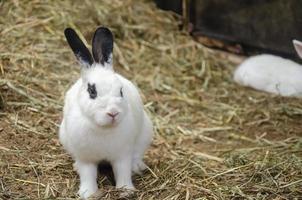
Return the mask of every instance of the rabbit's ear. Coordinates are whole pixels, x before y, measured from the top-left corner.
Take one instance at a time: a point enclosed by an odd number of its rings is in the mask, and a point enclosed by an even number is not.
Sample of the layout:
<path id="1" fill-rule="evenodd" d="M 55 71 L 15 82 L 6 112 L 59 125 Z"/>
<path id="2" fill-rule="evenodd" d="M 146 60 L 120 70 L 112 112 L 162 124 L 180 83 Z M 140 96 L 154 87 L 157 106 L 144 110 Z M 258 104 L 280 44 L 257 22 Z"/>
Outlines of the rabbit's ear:
<path id="1" fill-rule="evenodd" d="M 66 28 L 64 32 L 66 38 L 69 45 L 77 58 L 81 63 L 83 65 L 87 67 L 90 67 L 93 63 L 93 59 L 90 52 L 83 42 L 79 37 L 75 31 L 71 28 Z"/>
<path id="2" fill-rule="evenodd" d="M 293 44 L 297 53 L 302 60 L 302 42 L 297 40 L 293 40 Z"/>
<path id="3" fill-rule="evenodd" d="M 95 32 L 92 43 L 92 51 L 95 62 L 103 65 L 108 64 L 111 66 L 112 64 L 113 43 L 113 35 L 109 29 L 105 27 L 99 27 Z"/>

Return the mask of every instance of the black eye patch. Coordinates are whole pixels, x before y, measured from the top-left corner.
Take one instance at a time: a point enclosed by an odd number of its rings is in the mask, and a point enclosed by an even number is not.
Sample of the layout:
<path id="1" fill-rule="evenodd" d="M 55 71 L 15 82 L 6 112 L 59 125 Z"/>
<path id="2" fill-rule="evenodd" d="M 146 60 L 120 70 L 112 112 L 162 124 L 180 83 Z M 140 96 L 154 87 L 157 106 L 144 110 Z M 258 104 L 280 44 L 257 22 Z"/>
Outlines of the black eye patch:
<path id="1" fill-rule="evenodd" d="M 88 83 L 88 87 L 87 90 L 91 99 L 95 99 L 97 97 L 97 93 L 96 89 L 95 84 L 92 84 Z"/>
<path id="2" fill-rule="evenodd" d="M 121 87 L 120 90 L 120 96 L 123 97 L 124 95 L 123 96 L 123 91 Z"/>

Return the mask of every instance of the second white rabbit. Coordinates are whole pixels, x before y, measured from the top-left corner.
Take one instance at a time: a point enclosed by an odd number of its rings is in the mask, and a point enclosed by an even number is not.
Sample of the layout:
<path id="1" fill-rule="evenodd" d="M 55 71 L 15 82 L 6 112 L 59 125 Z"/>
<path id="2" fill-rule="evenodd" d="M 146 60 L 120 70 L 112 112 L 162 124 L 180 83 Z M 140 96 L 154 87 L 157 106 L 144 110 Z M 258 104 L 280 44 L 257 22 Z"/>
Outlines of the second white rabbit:
<path id="1" fill-rule="evenodd" d="M 234 80 L 238 83 L 242 85 L 251 87 L 255 89 L 284 96 L 291 96 L 302 97 L 302 65 L 288 59 L 285 59 L 274 55 L 264 54 L 251 57 L 247 59 L 241 64 L 236 68 L 234 75 Z M 295 40 L 293 42 L 296 51 L 301 59 L 302 57 L 302 42 Z"/>

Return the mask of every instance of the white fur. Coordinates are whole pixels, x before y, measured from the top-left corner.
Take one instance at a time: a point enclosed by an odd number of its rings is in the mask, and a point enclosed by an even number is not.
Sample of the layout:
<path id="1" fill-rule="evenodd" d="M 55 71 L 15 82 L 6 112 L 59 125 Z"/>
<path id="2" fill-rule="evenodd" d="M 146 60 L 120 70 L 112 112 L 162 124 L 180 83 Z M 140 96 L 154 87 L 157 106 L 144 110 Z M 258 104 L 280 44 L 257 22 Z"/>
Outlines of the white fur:
<path id="1" fill-rule="evenodd" d="M 264 54 L 262 55 L 254 56 L 247 59 L 241 64 L 236 68 L 234 75 L 234 80 L 238 83 L 242 85 L 251 87 L 255 89 L 264 91 L 284 96 L 293 96 L 302 97 L 302 66 L 299 64 L 288 59 L 285 59 L 278 56 Z M 295 41 L 293 41 L 297 51 L 299 55 L 302 55 L 302 46 Z"/>
<path id="2" fill-rule="evenodd" d="M 75 167 L 80 177 L 80 188 L 79 193 L 82 198 L 86 198 L 97 191 L 97 165 L 102 159 L 110 162 L 113 168 L 117 188 L 134 189 L 131 178 L 131 171 L 138 173 L 146 167 L 142 160 L 145 151 L 151 142 L 153 131 L 152 123 L 144 110 L 142 102 L 137 88 L 129 81 L 120 75 L 114 72 L 111 67 L 105 67 L 98 64 L 93 64 L 95 65 L 87 69 L 83 69 L 82 76 L 68 91 L 65 98 L 64 117 L 60 127 L 59 136 L 60 140 L 64 147 L 72 156 L 75 161 Z M 99 96 L 95 99 L 90 99 L 87 90 L 87 83 L 94 82 Z M 116 122 L 112 124 L 111 119 L 106 113 L 113 110 L 119 112 Z M 119 97 L 120 87 L 123 87 L 124 98 Z"/>

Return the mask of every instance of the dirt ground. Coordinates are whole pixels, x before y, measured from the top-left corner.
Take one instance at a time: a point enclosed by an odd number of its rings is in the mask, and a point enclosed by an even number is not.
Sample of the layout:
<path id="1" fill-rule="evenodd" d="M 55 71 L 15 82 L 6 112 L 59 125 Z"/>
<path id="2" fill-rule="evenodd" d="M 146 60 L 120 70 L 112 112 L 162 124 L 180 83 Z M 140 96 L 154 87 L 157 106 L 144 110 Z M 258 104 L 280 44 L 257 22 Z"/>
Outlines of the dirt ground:
<path id="1" fill-rule="evenodd" d="M 297 98 L 284 98 L 236 85 L 231 78 L 236 65 L 244 58 L 206 48 L 194 40 L 186 33 L 178 29 L 181 19 L 172 13 L 159 10 L 151 1 L 117 0 L 89 1 L 23 1 L 0 1 L 0 112 L 0 199 L 78 199 L 77 192 L 79 184 L 79 179 L 72 166 L 72 159 L 63 149 L 58 140 L 58 128 L 62 115 L 62 109 L 65 92 L 79 76 L 79 67 L 65 40 L 63 33 L 65 27 L 74 27 L 90 44 L 93 31 L 100 25 L 106 25 L 112 30 L 115 36 L 114 66 L 117 71 L 139 86 L 146 107 L 154 124 L 155 136 L 152 144 L 145 157 L 149 169 L 141 176 L 136 175 L 132 178 L 138 190 L 127 199 L 181 200 L 198 199 L 302 199 L 302 100 Z M 95 199 L 118 199 L 119 192 L 114 190 L 112 183 L 108 177 L 100 175 L 99 180 L 100 190 Z"/>

